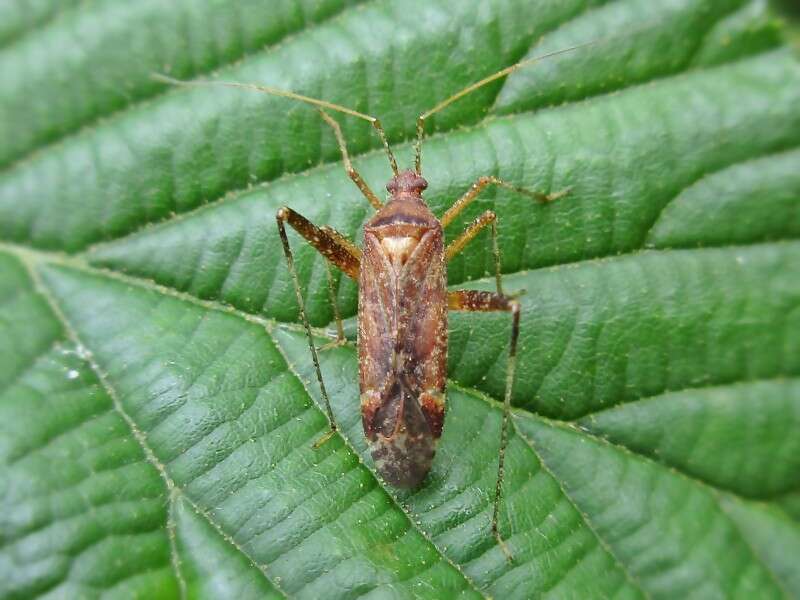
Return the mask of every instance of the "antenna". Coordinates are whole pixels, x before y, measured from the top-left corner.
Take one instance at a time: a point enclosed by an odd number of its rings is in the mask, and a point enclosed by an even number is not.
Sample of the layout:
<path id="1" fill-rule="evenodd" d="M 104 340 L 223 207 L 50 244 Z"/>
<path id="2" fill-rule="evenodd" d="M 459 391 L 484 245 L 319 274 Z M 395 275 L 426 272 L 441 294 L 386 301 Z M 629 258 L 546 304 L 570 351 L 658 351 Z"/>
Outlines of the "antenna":
<path id="1" fill-rule="evenodd" d="M 506 76 L 517 70 L 555 56 L 563 54 L 595 44 L 607 38 L 599 38 L 594 40 L 545 54 L 525 59 L 492 74 L 470 85 L 439 103 L 431 109 L 421 114 L 417 120 L 417 137 L 415 145 L 415 169 L 417 174 L 421 174 L 421 148 L 424 135 L 424 122 L 432 115 L 439 112 L 458 100 L 469 94 L 490 83 Z"/>
<path id="2" fill-rule="evenodd" d="M 201 86 L 221 86 L 245 89 L 294 100 L 325 109 L 338 112 L 364 120 L 370 123 L 377 132 L 382 142 L 394 174 L 398 175 L 398 166 L 394 155 L 391 150 L 381 123 L 377 118 L 340 105 L 302 95 L 294 92 L 257 84 L 212 80 L 192 80 L 188 81 L 180 80 L 158 73 L 154 73 L 150 76 L 155 80 L 173 85 L 186 87 Z"/>

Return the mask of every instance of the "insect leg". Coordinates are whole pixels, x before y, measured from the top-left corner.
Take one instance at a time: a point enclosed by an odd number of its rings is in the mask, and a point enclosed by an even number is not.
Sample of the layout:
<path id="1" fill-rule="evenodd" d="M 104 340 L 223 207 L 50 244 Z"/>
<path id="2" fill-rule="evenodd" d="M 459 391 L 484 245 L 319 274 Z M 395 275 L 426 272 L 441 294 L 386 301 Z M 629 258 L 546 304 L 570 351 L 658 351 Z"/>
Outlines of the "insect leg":
<path id="1" fill-rule="evenodd" d="M 441 219 L 442 226 L 445 227 L 477 197 L 483 189 L 490 185 L 496 185 L 528 196 L 542 203 L 550 202 L 567 194 L 570 189 L 548 194 L 515 186 L 493 176 L 485 176 L 479 178 L 444 214 Z M 448 262 L 461 251 L 486 225 L 491 225 L 492 242 L 495 265 L 495 273 L 497 290 L 498 294 L 503 295 L 501 280 L 500 257 L 497 237 L 496 216 L 493 211 L 486 211 L 472 222 L 458 238 L 449 244 L 446 250 L 446 255 Z"/>
<path id="2" fill-rule="evenodd" d="M 329 261 L 325 261 L 327 281 L 328 285 L 329 298 L 334 312 L 334 316 L 337 330 L 337 339 L 323 346 L 320 350 L 325 350 L 331 347 L 342 345 L 346 342 L 343 325 L 336 298 L 335 286 Z"/>
<path id="3" fill-rule="evenodd" d="M 353 279 L 358 279 L 360 259 L 360 250 L 330 227 L 319 228 L 299 214 L 287 207 L 282 207 L 276 214 L 277 225 L 288 267 L 296 294 L 301 320 L 305 328 L 318 382 L 330 425 L 330 431 L 314 443 L 314 447 L 319 447 L 333 436 L 337 428 L 330 402 L 321 372 L 317 353 L 308 319 L 306 314 L 304 301 L 285 227 L 286 222 L 299 233 L 328 260 Z"/>
<path id="4" fill-rule="evenodd" d="M 512 325 L 506 376 L 506 381 L 498 462 L 498 468 L 491 526 L 492 532 L 498 543 L 508 560 L 512 561 L 512 556 L 498 529 L 498 520 L 504 474 L 505 453 L 508 440 L 508 429 L 510 417 L 511 398 L 516 362 L 516 350 L 519 331 L 520 311 L 520 306 L 517 300 L 495 293 L 472 290 L 457 290 L 448 293 L 448 306 L 450 310 L 483 312 L 499 311 L 510 312 L 512 316 Z"/>
<path id="5" fill-rule="evenodd" d="M 511 190 L 520 194 L 525 195 L 541 203 L 548 203 L 564 196 L 571 190 L 569 188 L 556 192 L 550 194 L 513 185 L 494 176 L 483 176 L 478 179 L 443 215 L 440 220 L 444 228 L 485 189 L 488 185 L 494 185 Z"/>
<path id="6" fill-rule="evenodd" d="M 491 225 L 492 244 L 495 264 L 495 270 L 497 293 L 503 295 L 501 279 L 500 260 L 499 249 L 497 239 L 496 214 L 492 210 L 487 210 L 473 221 L 462 233 L 459 237 L 448 245 L 446 249 L 446 259 L 448 262 L 463 250 L 466 245 L 484 228 L 488 225 Z"/>
<path id="7" fill-rule="evenodd" d="M 283 223 L 287 223 L 303 237 L 329 261 L 354 280 L 358 281 L 361 253 L 360 249 L 341 234 L 332 228 L 327 226 L 318 227 L 297 212 L 287 207 L 283 207 L 278 210 L 276 216 L 281 232 Z"/>
<path id="8" fill-rule="evenodd" d="M 366 198 L 375 209 L 378 210 L 384 205 L 354 168 L 351 163 L 344 138 L 339 123 L 335 120 L 323 110 L 319 109 L 320 115 L 333 130 L 337 140 L 342 156 L 345 169 L 348 175 Z M 390 154 L 392 167 L 395 173 L 397 173 L 397 167 L 393 155 Z M 375 126 L 380 128 L 380 124 Z M 385 140 L 383 134 L 381 137 Z"/>

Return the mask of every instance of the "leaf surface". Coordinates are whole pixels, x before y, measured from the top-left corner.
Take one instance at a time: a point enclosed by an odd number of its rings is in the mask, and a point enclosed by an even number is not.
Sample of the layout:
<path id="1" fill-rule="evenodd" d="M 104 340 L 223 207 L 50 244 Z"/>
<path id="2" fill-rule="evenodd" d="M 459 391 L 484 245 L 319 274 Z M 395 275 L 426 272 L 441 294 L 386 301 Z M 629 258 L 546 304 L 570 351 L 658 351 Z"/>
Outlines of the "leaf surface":
<path id="1" fill-rule="evenodd" d="M 800 597 L 800 266 L 800 62 L 781 42 L 773 14 L 761 0 L 574 0 L 531 4 L 522 0 L 257 2 L 40 2 L 26 10 L 11 1 L 0 12 L 0 234 L 0 597 L 295 598 L 549 598 Z M 431 119 L 422 157 L 429 205 L 439 215 L 482 174 L 546 192 L 570 191 L 558 201 L 542 206 L 506 190 L 489 190 L 447 228 L 449 240 L 485 209 L 496 210 L 505 288 L 525 293 L 500 528 L 515 557 L 509 564 L 490 532 L 509 331 L 507 314 L 450 314 L 448 414 L 432 472 L 419 490 L 394 490 L 378 477 L 361 433 L 356 344 L 326 349 L 319 356 L 340 432 L 318 450 L 311 446 L 329 428 L 273 219 L 282 204 L 357 241 L 371 210 L 344 172 L 334 137 L 312 109 L 279 98 L 217 87 L 167 88 L 152 73 L 264 83 L 319 97 L 379 116 L 403 166 L 410 164 L 416 115 L 467 85 L 516 61 L 588 43 L 484 87 Z M 289 234 L 318 346 L 333 319 L 324 264 L 296 235 Z M 356 167 L 377 191 L 391 174 L 378 140 L 364 123 L 339 114 Z M 493 260 L 488 235 L 483 233 L 447 268 L 450 286 L 492 290 Z M 336 273 L 336 302 L 352 334 L 357 307 L 357 286 Z"/>

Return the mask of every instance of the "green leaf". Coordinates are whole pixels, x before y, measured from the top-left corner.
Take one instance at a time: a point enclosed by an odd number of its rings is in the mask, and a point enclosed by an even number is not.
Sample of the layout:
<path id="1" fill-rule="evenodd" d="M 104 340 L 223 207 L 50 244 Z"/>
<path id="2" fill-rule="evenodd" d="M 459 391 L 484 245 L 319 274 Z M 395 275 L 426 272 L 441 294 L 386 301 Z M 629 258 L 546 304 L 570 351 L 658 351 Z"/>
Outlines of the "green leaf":
<path id="1" fill-rule="evenodd" d="M 38 2 L 0 7 L 0 394 L 0 597 L 297 598 L 531 598 L 800 597 L 800 103 L 800 61 L 782 45 L 775 19 L 763 0 L 574 0 L 536 3 L 519 0 L 200 2 Z M 439 215 L 482 174 L 546 192 L 569 189 L 559 201 L 543 206 L 507 191 L 488 190 L 446 229 L 450 240 L 485 209 L 496 210 L 505 288 L 525 292 L 500 529 L 515 558 L 509 564 L 490 531 L 510 323 L 506 314 L 451 313 L 447 420 L 431 473 L 419 490 L 396 490 L 378 478 L 361 432 L 356 344 L 324 349 L 320 362 L 340 432 L 318 450 L 311 444 L 329 429 L 273 216 L 283 204 L 356 240 L 371 210 L 344 173 L 334 136 L 312 109 L 284 99 L 218 87 L 170 88 L 150 77 L 155 71 L 183 78 L 214 76 L 287 88 L 380 116 L 402 165 L 410 165 L 416 115 L 505 65 L 591 41 L 485 87 L 432 118 L 422 157 L 429 205 Z M 323 261 L 292 232 L 290 238 L 319 346 L 334 319 Z M 339 115 L 356 167 L 378 191 L 391 174 L 378 139 L 364 122 Z M 447 267 L 450 286 L 492 289 L 494 264 L 488 234 L 482 234 Z M 336 273 L 336 301 L 352 333 L 357 307 L 357 286 Z"/>

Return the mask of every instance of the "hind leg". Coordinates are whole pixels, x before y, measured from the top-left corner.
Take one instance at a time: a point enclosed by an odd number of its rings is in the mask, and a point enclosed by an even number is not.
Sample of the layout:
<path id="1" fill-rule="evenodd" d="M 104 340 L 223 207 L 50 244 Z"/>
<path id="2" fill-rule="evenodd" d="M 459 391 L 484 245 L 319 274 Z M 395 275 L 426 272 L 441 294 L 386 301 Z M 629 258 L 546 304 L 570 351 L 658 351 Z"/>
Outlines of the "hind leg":
<path id="1" fill-rule="evenodd" d="M 500 533 L 498 527 L 499 510 L 502 496 L 505 454 L 508 441 L 508 429 L 510 417 L 511 398 L 516 361 L 516 350 L 519 331 L 520 313 L 520 306 L 518 301 L 502 294 L 472 290 L 459 290 L 448 293 L 448 306 L 449 310 L 480 312 L 493 312 L 497 311 L 510 312 L 512 316 L 512 323 L 507 368 L 501 432 L 499 446 L 498 466 L 493 511 L 491 522 L 491 530 L 500 547 L 510 562 L 513 556 Z"/>

